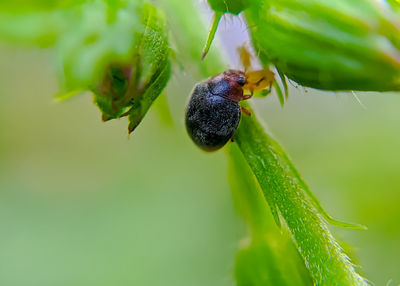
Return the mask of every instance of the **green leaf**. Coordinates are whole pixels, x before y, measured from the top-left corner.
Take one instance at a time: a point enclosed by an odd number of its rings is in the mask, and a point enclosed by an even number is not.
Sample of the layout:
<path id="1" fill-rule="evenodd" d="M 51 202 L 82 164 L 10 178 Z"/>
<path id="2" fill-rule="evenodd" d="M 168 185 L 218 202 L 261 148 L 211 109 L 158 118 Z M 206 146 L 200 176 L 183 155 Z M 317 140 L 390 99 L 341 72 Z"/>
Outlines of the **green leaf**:
<path id="1" fill-rule="evenodd" d="M 279 71 L 291 79 L 302 85 L 320 89 L 333 90 L 358 90 L 383 91 L 400 90 L 400 36 L 398 28 L 398 17 L 388 6 L 372 0 L 339 0 L 335 1 L 315 0 L 253 0 L 252 4 L 245 12 L 246 19 L 249 25 L 252 41 L 263 64 L 267 67 L 271 64 L 275 65 Z"/>
<path id="2" fill-rule="evenodd" d="M 141 28 L 127 27 L 131 29 L 120 31 L 124 33 L 115 32 L 119 40 L 120 36 L 127 46 L 125 48 L 118 45 L 116 48 L 121 48 L 123 58 L 113 60 L 107 59 L 108 67 L 105 67 L 106 73 L 101 81 L 92 88 L 95 94 L 95 101 L 102 112 L 102 117 L 104 121 L 127 115 L 129 120 L 128 132 L 131 133 L 136 128 L 143 118 L 153 102 L 163 90 L 168 81 L 170 74 L 169 49 L 166 27 L 166 21 L 164 16 L 161 11 L 150 5 L 144 5 L 140 10 L 137 6 L 136 12 L 136 16 L 141 18 Z M 111 47 L 106 53 L 114 51 Z M 114 35 L 114 31 L 110 31 L 110 35 Z M 118 16 L 114 21 L 118 21 Z"/>
<path id="3" fill-rule="evenodd" d="M 238 14 L 249 6 L 251 0 L 208 0 L 208 2 L 210 6 L 214 11 L 223 13 L 227 13 Z"/>
<path id="4" fill-rule="evenodd" d="M 285 99 L 288 99 L 289 94 L 289 90 L 287 82 L 286 77 L 282 72 L 277 69 L 279 76 L 281 80 L 282 84 L 284 88 L 285 95 Z"/>
<path id="5" fill-rule="evenodd" d="M 202 56 L 202 60 L 204 59 L 208 52 L 215 36 L 215 34 L 217 30 L 219 22 L 223 14 L 222 12 L 214 12 L 214 13 L 211 25 L 209 31 L 207 39 L 205 46 L 203 50 Z"/>
<path id="6" fill-rule="evenodd" d="M 330 233 L 325 223 L 315 210 L 314 205 L 306 198 L 309 191 L 288 157 L 276 141 L 266 134 L 263 128 L 252 112 L 252 116 L 243 116 L 238 129 L 234 137 L 247 162 L 255 175 L 271 208 L 277 208 L 292 234 L 299 251 L 316 285 L 368 285 L 367 281 L 356 272 L 354 266 Z"/>
<path id="7" fill-rule="evenodd" d="M 66 90 L 78 88 L 84 88 L 88 89 L 92 88 L 106 76 L 110 65 L 129 65 L 133 58 L 140 40 L 140 36 L 143 32 L 145 28 L 141 20 L 143 6 L 142 1 L 135 2 L 131 1 L 124 3 L 114 3 L 113 5 L 100 1 L 92 1 L 75 8 L 74 15 L 76 18 L 75 22 L 69 21 L 69 29 L 60 35 L 59 35 L 56 47 L 61 64 L 61 80 Z"/>
<path id="8" fill-rule="evenodd" d="M 144 28 L 142 32 L 136 31 L 134 48 L 131 52 L 130 60 L 123 63 L 110 65 L 107 69 L 107 73 L 103 79 L 93 90 L 95 94 L 95 101 L 101 110 L 103 120 L 108 120 L 124 116 L 128 116 L 129 122 L 128 130 L 130 134 L 136 128 L 143 118 L 153 102 L 157 98 L 164 88 L 167 83 L 170 76 L 169 45 L 167 35 L 165 18 L 161 11 L 150 5 L 144 5 L 141 11 L 141 22 Z"/>
<path id="9" fill-rule="evenodd" d="M 132 106 L 129 111 L 129 123 L 128 130 L 130 134 L 138 125 L 141 121 L 153 102 L 160 94 L 166 85 L 169 79 L 171 71 L 169 56 L 169 46 L 166 28 L 166 20 L 161 11 L 154 8 L 155 7 L 147 6 L 148 13 L 146 17 L 146 29 L 144 33 L 138 50 L 139 64 L 136 68 L 137 82 L 136 92 L 133 96 L 131 102 Z"/>
<path id="10" fill-rule="evenodd" d="M 208 35 L 207 41 L 202 54 L 202 59 L 204 59 L 208 52 L 213 41 L 216 32 L 218 27 L 219 22 L 223 14 L 227 13 L 238 14 L 245 9 L 250 5 L 250 0 L 208 0 L 210 7 L 215 11 Z"/>
<path id="11" fill-rule="evenodd" d="M 128 130 L 130 134 L 139 124 L 155 99 L 159 96 L 161 92 L 164 88 L 170 76 L 170 65 L 168 61 L 166 66 L 165 65 L 160 73 L 157 77 L 152 79 L 150 83 L 146 88 L 145 92 L 141 95 L 132 99 L 132 107 L 129 112 L 129 123 Z"/>
<path id="12" fill-rule="evenodd" d="M 41 47 L 54 47 L 55 53 L 59 61 L 59 76 L 63 92 L 78 89 L 89 89 L 104 77 L 110 64 L 120 64 L 131 60 L 133 52 L 138 44 L 138 35 L 143 33 L 145 26 L 140 21 L 144 2 L 140 0 L 134 1 L 110 1 L 94 0 L 92 1 L 77 1 L 76 5 L 68 5 L 64 7 L 46 11 L 25 12 L 22 6 L 21 11 L 5 12 L 0 12 L 0 39 L 8 42 L 27 45 L 37 45 Z"/>
<path id="13" fill-rule="evenodd" d="M 94 100 L 102 113 L 102 119 L 105 121 L 129 114 L 129 133 L 141 122 L 152 103 L 163 90 L 170 76 L 169 48 L 168 35 L 165 17 L 161 11 L 142 0 L 133 0 L 129 1 L 119 0 L 94 0 L 81 3 L 83 1 L 71 2 L 62 8 L 56 9 L 58 5 L 49 2 L 49 6 L 54 5 L 54 10 L 30 12 L 7 12 L 0 16 L 0 35 L 2 39 L 16 43 L 38 45 L 44 47 L 53 46 L 59 61 L 59 73 L 61 89 L 60 93 L 71 97 L 76 91 L 91 90 L 94 94 Z"/>
<path id="14" fill-rule="evenodd" d="M 285 102 L 285 98 L 279 85 L 275 80 L 273 83 L 273 85 L 274 87 L 278 98 L 281 106 L 283 107 Z"/>

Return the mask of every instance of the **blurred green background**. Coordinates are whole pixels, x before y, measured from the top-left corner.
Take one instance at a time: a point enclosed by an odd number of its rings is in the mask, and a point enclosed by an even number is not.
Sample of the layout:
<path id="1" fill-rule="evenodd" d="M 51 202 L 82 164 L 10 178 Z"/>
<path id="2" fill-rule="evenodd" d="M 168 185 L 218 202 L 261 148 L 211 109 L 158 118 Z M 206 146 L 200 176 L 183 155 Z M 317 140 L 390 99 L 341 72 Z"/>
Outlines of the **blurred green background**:
<path id="1" fill-rule="evenodd" d="M 88 93 L 57 104 L 53 96 L 58 90 L 51 51 L 23 49 L 2 45 L 0 49 L 0 214 L 0 286 L 101 285 L 233 285 L 233 263 L 239 240 L 245 236 L 245 228 L 235 212 L 227 179 L 226 157 L 223 151 L 206 155 L 192 144 L 184 130 L 183 113 L 187 97 L 194 83 L 187 73 L 175 71 L 166 92 L 174 123 L 168 126 L 153 107 L 138 129 L 128 138 L 125 119 L 101 123 L 100 114 Z M 328 211 L 337 218 L 368 225 L 369 231 L 344 230 L 331 227 L 338 237 L 351 245 L 358 263 L 364 267 L 359 271 L 377 285 L 384 285 L 393 278 L 392 286 L 400 283 L 400 111 L 400 95 L 394 94 L 358 93 L 366 110 L 348 93 L 318 92 L 291 85 L 289 102 L 282 109 L 275 98 L 252 99 L 253 106 L 292 157 L 296 165 Z"/>

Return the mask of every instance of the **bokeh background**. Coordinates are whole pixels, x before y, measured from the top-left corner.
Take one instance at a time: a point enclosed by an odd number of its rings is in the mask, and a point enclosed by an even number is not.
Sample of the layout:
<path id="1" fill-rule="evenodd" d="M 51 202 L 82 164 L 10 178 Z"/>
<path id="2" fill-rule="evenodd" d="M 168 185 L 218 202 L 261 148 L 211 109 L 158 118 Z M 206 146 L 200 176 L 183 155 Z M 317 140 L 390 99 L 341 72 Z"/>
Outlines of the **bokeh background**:
<path id="1" fill-rule="evenodd" d="M 205 154 L 192 144 L 184 131 L 183 114 L 188 95 L 195 81 L 187 71 L 176 68 L 166 91 L 172 123 L 158 112 L 157 103 L 134 133 L 128 138 L 124 119 L 103 123 L 90 95 L 84 94 L 63 102 L 55 102 L 54 95 L 58 90 L 52 51 L 48 50 L 24 49 L 1 44 L 0 52 L 0 286 L 170 285 L 233 285 L 233 263 L 239 240 L 244 237 L 245 229 L 234 208 L 227 178 L 227 164 L 224 152 Z M 329 213 L 337 218 L 368 225 L 369 231 L 344 230 L 332 227 L 337 237 L 347 243 L 361 267 L 360 272 L 377 285 L 399 285 L 400 279 L 400 94 L 357 93 L 364 106 L 360 105 L 351 93 L 320 92 L 290 84 L 290 99 L 282 109 L 274 96 L 251 99 L 257 113 L 266 123 L 269 129 L 286 149 L 303 176 Z M 227 19 L 219 32 L 223 41 L 245 30 L 231 19 Z M 231 52 L 226 51 L 233 66 L 238 64 Z"/>

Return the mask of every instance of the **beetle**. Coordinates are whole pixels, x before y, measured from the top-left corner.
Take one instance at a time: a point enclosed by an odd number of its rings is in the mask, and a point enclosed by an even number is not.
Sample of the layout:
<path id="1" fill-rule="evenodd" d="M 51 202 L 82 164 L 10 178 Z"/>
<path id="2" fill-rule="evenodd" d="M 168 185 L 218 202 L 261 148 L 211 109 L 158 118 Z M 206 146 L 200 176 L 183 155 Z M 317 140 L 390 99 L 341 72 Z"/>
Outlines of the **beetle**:
<path id="1" fill-rule="evenodd" d="M 250 116 L 250 111 L 240 107 L 239 102 L 251 98 L 253 91 L 263 89 L 269 85 L 270 89 L 275 75 L 269 70 L 264 70 L 247 72 L 230 69 L 220 74 L 210 78 L 195 85 L 192 91 L 185 113 L 185 121 L 186 129 L 193 142 L 199 147 L 205 151 L 215 151 L 221 148 L 231 139 L 239 124 L 242 111 Z M 249 90 L 251 94 L 245 94 L 243 90 Z"/>

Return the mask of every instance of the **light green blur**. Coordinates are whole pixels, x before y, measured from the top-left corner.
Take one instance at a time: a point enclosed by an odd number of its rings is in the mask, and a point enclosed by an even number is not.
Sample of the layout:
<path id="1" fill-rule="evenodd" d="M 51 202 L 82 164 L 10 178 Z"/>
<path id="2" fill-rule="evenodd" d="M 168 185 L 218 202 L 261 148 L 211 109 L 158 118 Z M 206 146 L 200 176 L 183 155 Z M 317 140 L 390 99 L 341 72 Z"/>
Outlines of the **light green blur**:
<path id="1" fill-rule="evenodd" d="M 189 285 L 233 285 L 233 263 L 239 240 L 246 232 L 235 213 L 227 180 L 225 156 L 223 152 L 204 154 L 194 146 L 186 135 L 182 120 L 184 106 L 193 81 L 177 70 L 167 89 L 168 100 L 174 121 L 174 127 L 164 124 L 154 108 L 139 127 L 128 139 L 123 120 L 103 124 L 90 95 L 82 95 L 62 103 L 54 103 L 52 96 L 58 89 L 48 52 L 1 46 L 0 97 L 2 101 L 0 108 L 0 285 Z M 291 87 L 291 96 L 283 109 L 273 97 L 252 99 L 253 105 L 288 151 L 305 178 L 326 209 L 337 218 L 360 222 L 368 226 L 368 231 L 334 229 L 339 237 L 358 247 L 352 250 L 362 268 L 360 272 L 380 286 L 393 278 L 393 285 L 399 284 L 400 226 L 400 185 L 398 180 L 400 156 L 399 112 L 400 98 L 397 94 L 358 94 L 367 110 L 363 109 L 350 94 L 323 93 Z"/>

